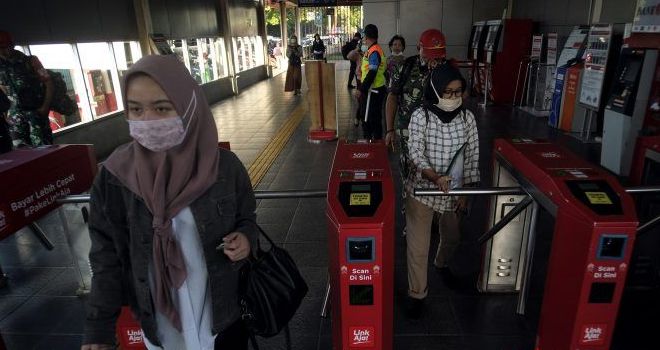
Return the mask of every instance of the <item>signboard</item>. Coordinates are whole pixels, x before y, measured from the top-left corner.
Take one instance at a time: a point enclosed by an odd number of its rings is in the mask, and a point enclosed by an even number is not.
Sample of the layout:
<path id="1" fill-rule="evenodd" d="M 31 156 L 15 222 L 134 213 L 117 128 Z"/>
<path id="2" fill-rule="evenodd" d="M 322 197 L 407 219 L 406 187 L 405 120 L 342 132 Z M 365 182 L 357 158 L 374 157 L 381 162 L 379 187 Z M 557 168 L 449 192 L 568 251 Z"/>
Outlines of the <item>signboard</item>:
<path id="1" fill-rule="evenodd" d="M 557 66 L 561 66 L 566 65 L 569 60 L 576 58 L 580 55 L 580 51 L 583 50 L 585 38 L 586 38 L 589 31 L 589 27 L 585 26 L 575 26 L 568 38 L 564 46 L 557 62 Z"/>
<path id="2" fill-rule="evenodd" d="M 543 41 L 543 36 L 542 34 L 540 35 L 533 35 L 532 40 L 532 44 L 531 53 L 530 57 L 533 59 L 535 58 L 539 59 L 541 56 L 542 47 Z"/>
<path id="3" fill-rule="evenodd" d="M 555 65 L 557 61 L 557 40 L 558 36 L 557 33 L 548 33 L 546 63 L 551 65 Z"/>
<path id="4" fill-rule="evenodd" d="M 301 7 L 312 7 L 331 6 L 336 6 L 337 4 L 337 0 L 298 0 L 298 6 Z"/>
<path id="5" fill-rule="evenodd" d="M 633 33 L 660 33 L 660 0 L 638 0 L 635 11 L 635 15 L 632 30 Z"/>
<path id="6" fill-rule="evenodd" d="M 612 24 L 596 24 L 591 27 L 588 38 L 586 51 L 585 68 L 580 93 L 579 102 L 586 107 L 593 110 L 598 110 L 601 102 L 601 98 L 606 66 L 612 35 Z"/>

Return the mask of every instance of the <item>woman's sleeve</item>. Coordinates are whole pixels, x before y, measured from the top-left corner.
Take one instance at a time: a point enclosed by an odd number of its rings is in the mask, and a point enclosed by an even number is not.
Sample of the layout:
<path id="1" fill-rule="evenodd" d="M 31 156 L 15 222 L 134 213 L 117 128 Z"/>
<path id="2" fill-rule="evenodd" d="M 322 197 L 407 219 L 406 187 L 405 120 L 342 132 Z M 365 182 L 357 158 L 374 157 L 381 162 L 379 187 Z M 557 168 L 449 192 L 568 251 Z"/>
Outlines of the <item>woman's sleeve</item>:
<path id="1" fill-rule="evenodd" d="M 237 176 L 235 192 L 237 196 L 237 214 L 235 231 L 240 232 L 245 234 L 250 242 L 251 248 L 251 253 L 255 255 L 258 239 L 258 230 L 256 226 L 256 202 L 250 178 L 245 168 L 238 158 L 234 154 L 234 165 L 238 168 L 236 176 Z"/>
<path id="2" fill-rule="evenodd" d="M 426 119 L 425 114 L 422 108 L 419 108 L 412 114 L 409 126 L 409 138 L 408 145 L 410 158 L 417 168 L 421 170 L 431 168 L 431 164 L 425 155 L 425 150 L 426 146 L 425 142 L 426 124 Z"/>
<path id="3" fill-rule="evenodd" d="M 113 237 L 116 233 L 116 226 L 112 225 L 105 214 L 106 199 L 105 192 L 106 187 L 107 171 L 102 169 L 94 182 L 91 192 L 89 224 L 89 230 L 91 241 L 91 247 L 89 255 L 89 260 L 92 272 L 92 281 L 91 292 L 87 302 L 83 344 L 115 344 L 115 324 L 121 309 L 122 297 L 122 272 L 120 260 L 116 251 Z"/>
<path id="4" fill-rule="evenodd" d="M 467 142 L 464 167 L 464 184 L 472 184 L 480 181 L 479 162 L 479 157 L 480 153 L 479 146 L 479 140 L 478 131 L 475 118 L 472 112 L 466 109 L 466 142 Z"/>

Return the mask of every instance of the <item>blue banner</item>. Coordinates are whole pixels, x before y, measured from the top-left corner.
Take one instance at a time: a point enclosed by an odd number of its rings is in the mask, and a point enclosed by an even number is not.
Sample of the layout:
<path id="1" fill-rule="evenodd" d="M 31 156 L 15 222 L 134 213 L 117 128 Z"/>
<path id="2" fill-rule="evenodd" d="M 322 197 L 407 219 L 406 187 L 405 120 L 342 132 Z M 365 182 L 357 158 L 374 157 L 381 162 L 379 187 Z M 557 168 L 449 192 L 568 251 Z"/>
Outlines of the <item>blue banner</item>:
<path id="1" fill-rule="evenodd" d="M 548 120 L 548 124 L 554 128 L 558 128 L 561 110 L 562 95 L 566 72 L 567 72 L 568 66 L 561 66 L 557 68 L 556 75 L 555 85 L 551 104 L 551 108 Z"/>

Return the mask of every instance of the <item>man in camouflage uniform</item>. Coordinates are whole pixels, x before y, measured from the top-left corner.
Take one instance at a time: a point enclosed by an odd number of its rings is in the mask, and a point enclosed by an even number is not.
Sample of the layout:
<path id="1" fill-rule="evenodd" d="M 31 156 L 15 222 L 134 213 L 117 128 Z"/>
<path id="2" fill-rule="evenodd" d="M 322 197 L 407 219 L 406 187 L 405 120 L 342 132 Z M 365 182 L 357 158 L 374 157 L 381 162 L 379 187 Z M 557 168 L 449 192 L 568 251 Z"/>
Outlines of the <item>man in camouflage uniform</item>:
<path id="1" fill-rule="evenodd" d="M 9 33 L 0 30 L 0 84 L 12 103 L 8 113 L 9 130 L 12 138 L 14 147 L 31 146 L 38 146 L 46 144 L 52 144 L 53 140 L 48 117 L 53 90 L 49 75 L 35 56 L 27 56 L 21 52 L 14 49 L 14 45 Z"/>
<path id="2" fill-rule="evenodd" d="M 385 139 L 386 145 L 393 145 L 396 141 L 396 147 L 399 153 L 402 182 L 407 178 L 411 165 L 408 152 L 408 125 L 414 111 L 421 105 L 423 98 L 424 85 L 428 71 L 445 62 L 446 52 L 444 35 L 437 29 L 428 29 L 421 34 L 418 46 L 419 55 L 408 57 L 403 64 L 399 65 L 392 75 L 390 82 L 386 104 L 386 121 L 387 129 Z"/>

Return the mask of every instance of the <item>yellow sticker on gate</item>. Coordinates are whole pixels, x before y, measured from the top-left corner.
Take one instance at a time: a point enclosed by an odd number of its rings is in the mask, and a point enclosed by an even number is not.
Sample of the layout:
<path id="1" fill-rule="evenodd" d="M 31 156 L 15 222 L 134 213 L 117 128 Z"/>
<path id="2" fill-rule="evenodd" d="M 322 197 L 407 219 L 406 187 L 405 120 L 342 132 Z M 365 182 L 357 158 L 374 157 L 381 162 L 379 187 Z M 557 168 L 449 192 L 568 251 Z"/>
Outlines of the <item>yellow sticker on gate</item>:
<path id="1" fill-rule="evenodd" d="M 602 204 L 609 205 L 613 204 L 611 200 L 608 195 L 604 192 L 585 192 L 587 198 L 591 204 L 598 205 Z"/>
<path id="2" fill-rule="evenodd" d="M 357 206 L 370 205 L 371 202 L 370 193 L 351 193 L 350 200 L 350 205 L 353 206 Z"/>

